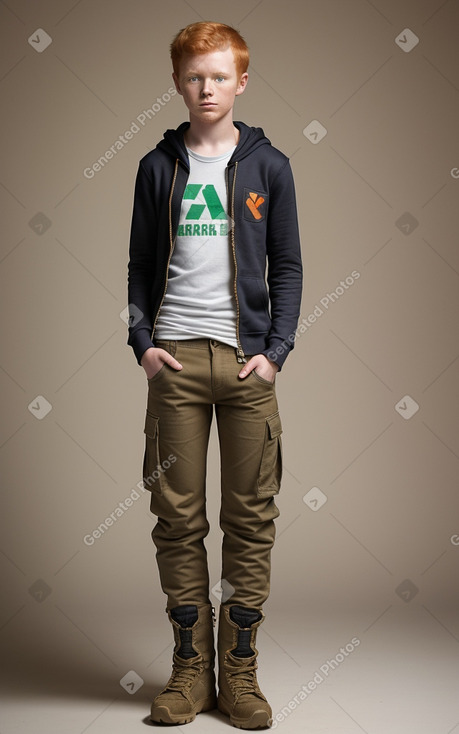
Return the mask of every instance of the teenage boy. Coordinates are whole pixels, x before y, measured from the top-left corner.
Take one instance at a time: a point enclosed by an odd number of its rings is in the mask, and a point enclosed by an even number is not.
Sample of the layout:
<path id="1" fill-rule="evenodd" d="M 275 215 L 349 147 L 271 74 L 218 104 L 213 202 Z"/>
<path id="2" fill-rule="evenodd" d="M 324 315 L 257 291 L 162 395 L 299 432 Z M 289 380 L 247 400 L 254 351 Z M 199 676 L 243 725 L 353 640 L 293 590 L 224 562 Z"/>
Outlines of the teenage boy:
<path id="1" fill-rule="evenodd" d="M 189 111 L 189 121 L 165 133 L 163 140 L 140 161 L 136 182 L 129 260 L 130 344 L 149 381 L 145 429 L 144 482 L 151 492 L 151 510 L 158 518 L 152 533 L 162 589 L 167 596 L 167 611 L 174 633 L 173 671 L 167 685 L 152 703 L 151 719 L 156 722 L 182 724 L 192 721 L 197 713 L 217 707 L 239 728 L 254 729 L 271 725 L 272 709 L 257 684 L 256 632 L 265 617 L 262 608 L 270 590 L 270 555 L 275 536 L 274 520 L 280 515 L 273 497 L 279 492 L 281 475 L 281 425 L 275 392 L 275 378 L 292 347 L 299 314 L 302 274 L 294 188 L 289 160 L 271 145 L 261 129 L 233 121 L 233 104 L 247 86 L 248 46 L 236 30 L 220 23 L 198 22 L 180 31 L 171 44 L 174 84 Z M 221 464 L 222 593 L 218 632 L 218 700 L 215 689 L 214 610 L 209 599 L 209 577 L 204 539 L 208 533 L 205 480 L 209 433 L 214 409 L 218 428 Z"/>

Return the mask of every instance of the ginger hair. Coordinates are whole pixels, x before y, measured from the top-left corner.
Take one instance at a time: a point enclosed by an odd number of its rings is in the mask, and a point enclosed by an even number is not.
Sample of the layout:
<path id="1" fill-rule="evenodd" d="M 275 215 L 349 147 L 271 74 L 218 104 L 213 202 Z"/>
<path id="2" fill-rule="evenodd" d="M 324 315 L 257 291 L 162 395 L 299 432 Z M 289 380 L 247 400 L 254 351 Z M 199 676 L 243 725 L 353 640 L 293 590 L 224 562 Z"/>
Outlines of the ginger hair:
<path id="1" fill-rule="evenodd" d="M 172 63 L 175 74 L 179 76 L 180 62 L 185 54 L 200 55 L 218 50 L 223 50 L 230 47 L 233 52 L 237 72 L 239 76 L 246 72 L 249 64 L 249 50 L 247 44 L 237 30 L 228 25 L 215 22 L 203 21 L 190 24 L 178 32 L 171 44 L 170 49 Z"/>

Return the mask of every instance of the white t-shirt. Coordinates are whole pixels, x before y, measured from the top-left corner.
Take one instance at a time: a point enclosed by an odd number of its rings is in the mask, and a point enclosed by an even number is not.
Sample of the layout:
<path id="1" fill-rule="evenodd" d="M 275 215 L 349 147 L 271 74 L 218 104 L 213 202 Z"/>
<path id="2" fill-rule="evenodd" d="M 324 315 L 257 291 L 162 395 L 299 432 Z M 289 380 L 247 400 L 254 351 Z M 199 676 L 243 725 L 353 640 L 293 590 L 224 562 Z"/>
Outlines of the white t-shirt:
<path id="1" fill-rule="evenodd" d="M 235 148 L 218 157 L 204 157 L 188 149 L 190 173 L 182 201 L 178 230 L 174 250 L 170 261 L 166 294 L 158 316 L 154 338 L 175 340 L 205 337 L 215 339 L 236 347 L 236 310 L 234 294 L 234 266 L 229 234 L 230 227 L 226 210 L 227 198 L 225 175 L 226 166 Z"/>

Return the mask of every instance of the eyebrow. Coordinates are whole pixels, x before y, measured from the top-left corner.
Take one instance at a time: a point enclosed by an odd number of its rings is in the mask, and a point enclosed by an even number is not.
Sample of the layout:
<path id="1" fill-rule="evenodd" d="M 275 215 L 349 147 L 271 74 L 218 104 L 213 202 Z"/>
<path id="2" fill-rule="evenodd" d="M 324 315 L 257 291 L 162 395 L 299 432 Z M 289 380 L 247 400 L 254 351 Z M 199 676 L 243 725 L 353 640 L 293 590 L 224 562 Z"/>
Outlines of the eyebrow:
<path id="1" fill-rule="evenodd" d="M 198 76 L 201 74 L 195 70 L 191 69 L 192 70 L 186 70 L 185 73 L 187 75 L 193 75 Z M 217 72 L 212 72 L 212 74 L 217 75 L 226 75 L 230 72 L 226 71 L 215 71 Z"/>

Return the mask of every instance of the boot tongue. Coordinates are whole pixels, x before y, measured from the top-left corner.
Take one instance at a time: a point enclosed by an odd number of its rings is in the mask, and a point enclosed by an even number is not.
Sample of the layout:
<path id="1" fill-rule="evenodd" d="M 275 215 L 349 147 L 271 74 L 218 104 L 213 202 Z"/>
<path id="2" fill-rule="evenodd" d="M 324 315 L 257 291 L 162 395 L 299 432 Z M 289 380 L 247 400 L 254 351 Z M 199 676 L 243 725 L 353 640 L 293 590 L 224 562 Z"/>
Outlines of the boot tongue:
<path id="1" fill-rule="evenodd" d="M 180 641 L 180 648 L 177 652 L 178 656 L 185 659 L 196 657 L 198 654 L 192 646 L 192 629 L 179 629 Z"/>
<path id="2" fill-rule="evenodd" d="M 179 632 L 180 642 L 180 647 L 176 653 L 180 658 L 189 659 L 197 656 L 198 654 L 194 649 L 192 645 L 193 633 L 192 628 L 198 620 L 198 613 L 196 605 L 182 605 L 171 610 L 171 616 L 180 626 Z"/>
<path id="3" fill-rule="evenodd" d="M 251 631 L 250 627 L 256 622 L 260 620 L 262 616 L 259 610 L 234 605 L 230 609 L 230 617 L 234 623 L 238 624 L 237 647 L 230 651 L 232 655 L 241 658 L 248 658 L 254 656 L 254 650 L 250 647 Z"/>
<path id="4" fill-rule="evenodd" d="M 173 608 L 171 611 L 171 615 L 174 620 L 183 628 L 188 628 L 194 625 L 198 618 L 198 613 L 196 605 L 184 605 Z"/>
<path id="5" fill-rule="evenodd" d="M 230 617 L 232 621 L 236 623 L 239 627 L 244 628 L 251 627 L 252 624 L 260 620 L 262 616 L 259 610 L 255 609 L 242 607 L 235 605 L 230 608 Z"/>
<path id="6" fill-rule="evenodd" d="M 238 632 L 237 647 L 230 651 L 232 655 L 241 658 L 248 658 L 253 656 L 254 652 L 250 646 L 250 637 L 251 633 L 250 629 L 241 630 L 241 628 Z"/>

